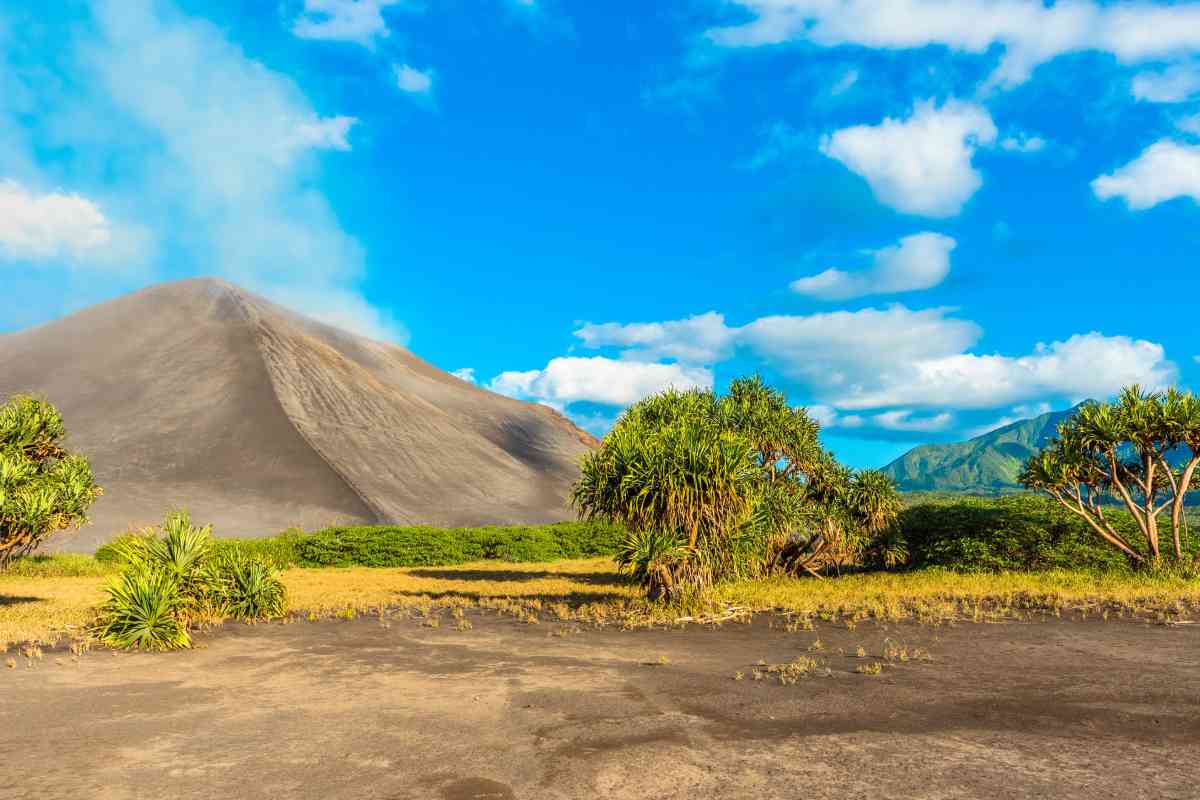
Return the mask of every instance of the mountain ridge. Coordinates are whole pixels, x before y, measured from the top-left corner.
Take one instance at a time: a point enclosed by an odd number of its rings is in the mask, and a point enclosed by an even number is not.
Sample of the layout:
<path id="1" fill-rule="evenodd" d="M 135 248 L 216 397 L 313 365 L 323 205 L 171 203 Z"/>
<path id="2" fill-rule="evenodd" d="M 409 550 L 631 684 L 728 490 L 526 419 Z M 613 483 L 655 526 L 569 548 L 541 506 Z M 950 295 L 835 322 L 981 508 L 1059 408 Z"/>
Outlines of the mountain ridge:
<path id="1" fill-rule="evenodd" d="M 921 445 L 912 449 L 882 468 L 901 491 L 919 491 L 994 494 L 1022 490 L 1017 477 L 1028 458 L 1040 451 L 1056 433 L 1059 424 L 1073 415 L 1080 406 L 1091 401 L 1085 401 L 1069 409 L 1050 412 L 1008 424 L 965 441 L 954 443 Z"/>

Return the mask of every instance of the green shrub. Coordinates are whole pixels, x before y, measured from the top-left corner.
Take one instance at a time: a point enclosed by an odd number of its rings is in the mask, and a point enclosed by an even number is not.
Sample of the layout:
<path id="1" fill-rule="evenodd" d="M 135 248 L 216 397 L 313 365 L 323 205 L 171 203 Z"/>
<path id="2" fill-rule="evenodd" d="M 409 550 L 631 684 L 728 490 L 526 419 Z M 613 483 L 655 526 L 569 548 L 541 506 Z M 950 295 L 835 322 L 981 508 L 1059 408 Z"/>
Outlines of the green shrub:
<path id="1" fill-rule="evenodd" d="M 218 548 L 211 536 L 211 527 L 193 527 L 186 511 L 167 515 L 161 537 L 145 531 L 121 537 L 105 546 L 105 562 L 121 566 L 123 572 L 108 586 L 109 599 L 102 608 L 97 633 L 102 642 L 114 647 L 162 650 L 190 646 L 189 627 L 195 623 L 229 617 L 246 620 L 280 617 L 286 610 L 285 590 L 273 564 L 261 555 L 234 547 Z"/>
<path id="2" fill-rule="evenodd" d="M 286 596 L 284 588 L 274 568 L 261 557 L 233 551 L 217 558 L 215 572 L 224 613 L 235 619 L 244 620 L 270 619 L 283 616 L 286 611 Z"/>
<path id="3" fill-rule="evenodd" d="M 8 576 L 45 578 L 56 577 L 96 577 L 108 575 L 114 571 L 110 564 L 103 563 L 90 556 L 75 554 L 55 554 L 27 556 L 13 560 L 4 574 Z"/>
<path id="4" fill-rule="evenodd" d="M 1080 519 L 1048 499 L 1030 496 L 1014 496 L 999 498 L 962 498 L 921 503 L 905 509 L 899 515 L 898 528 L 909 549 L 910 562 L 913 567 L 939 566 L 965 572 L 1046 570 L 1055 568 L 1094 570 L 1128 569 L 1129 564 L 1122 554 L 1110 547 Z M 1126 514 L 1114 508 L 1108 516 L 1130 537 L 1137 539 L 1136 526 Z"/>
<path id="5" fill-rule="evenodd" d="M 109 646 L 124 649 L 167 650 L 190 647 L 187 619 L 184 613 L 185 599 L 181 594 L 178 581 L 167 571 L 139 564 L 128 567 L 107 589 L 109 598 L 102 608 L 100 624 L 97 631 L 98 640 Z"/>
<path id="6" fill-rule="evenodd" d="M 287 569 L 300 563 L 301 559 L 298 548 L 300 540 L 306 536 L 300 529 L 290 529 L 276 536 L 263 539 L 213 539 L 214 553 L 219 556 L 234 554 L 256 557 L 278 570 Z"/>
<path id="7" fill-rule="evenodd" d="M 622 527 L 603 522 L 567 522 L 540 526 L 493 526 L 478 528 L 445 529 L 429 527 L 362 526 L 330 528 L 293 540 L 297 564 L 309 566 L 353 566 L 386 567 L 445 566 L 485 560 L 497 560 L 515 562 L 540 562 L 614 555 L 624 534 Z"/>
<path id="8" fill-rule="evenodd" d="M 331 528 L 309 535 L 299 542 L 298 549 L 302 562 L 309 565 L 326 566 L 358 566 L 379 567 L 452 565 L 484 559 L 484 553 L 478 537 L 457 535 L 455 531 L 425 527 L 360 526 Z"/>

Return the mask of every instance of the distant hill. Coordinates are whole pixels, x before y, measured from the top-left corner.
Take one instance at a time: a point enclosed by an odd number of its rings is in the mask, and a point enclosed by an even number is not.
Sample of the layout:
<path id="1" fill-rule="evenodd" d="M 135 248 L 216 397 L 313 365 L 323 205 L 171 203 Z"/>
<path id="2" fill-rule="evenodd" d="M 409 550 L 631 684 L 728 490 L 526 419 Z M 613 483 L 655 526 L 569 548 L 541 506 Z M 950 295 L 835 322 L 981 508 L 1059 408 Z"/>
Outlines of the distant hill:
<path id="1" fill-rule="evenodd" d="M 1075 413 L 1076 407 L 1068 410 L 1053 412 L 1010 424 L 964 442 L 948 444 L 935 444 L 916 447 L 883 468 L 902 491 L 998 494 L 1021 490 L 1017 477 L 1028 457 L 1041 450 L 1055 434 L 1059 424 Z"/>

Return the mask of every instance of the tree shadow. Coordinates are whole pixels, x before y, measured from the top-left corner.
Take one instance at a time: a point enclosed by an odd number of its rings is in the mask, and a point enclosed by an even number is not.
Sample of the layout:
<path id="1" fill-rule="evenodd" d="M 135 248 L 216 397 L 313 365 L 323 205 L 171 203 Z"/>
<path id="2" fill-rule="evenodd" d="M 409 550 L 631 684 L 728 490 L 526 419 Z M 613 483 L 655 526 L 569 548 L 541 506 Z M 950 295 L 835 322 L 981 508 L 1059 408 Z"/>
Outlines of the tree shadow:
<path id="1" fill-rule="evenodd" d="M 552 578 L 559 578 L 574 582 L 597 586 L 629 586 L 629 581 L 623 577 L 610 572 L 593 572 L 569 573 L 546 570 L 529 571 L 498 569 L 482 569 L 462 570 L 427 568 L 408 570 L 411 576 L 443 580 L 505 582 L 524 582 Z"/>
<path id="2" fill-rule="evenodd" d="M 46 598 L 19 596 L 12 596 L 0 595 L 0 607 L 30 603 L 41 602 Z"/>
<path id="3" fill-rule="evenodd" d="M 459 599 L 479 603 L 487 601 L 508 601 L 518 606 L 525 602 L 537 601 L 542 604 L 553 604 L 562 603 L 572 607 L 594 604 L 626 603 L 632 599 L 628 595 L 614 592 L 595 592 L 542 593 L 526 595 L 514 595 L 501 592 L 450 590 L 433 590 L 424 592 L 415 590 L 403 590 L 394 592 L 397 597 L 420 598 L 427 598 L 431 600 Z"/>

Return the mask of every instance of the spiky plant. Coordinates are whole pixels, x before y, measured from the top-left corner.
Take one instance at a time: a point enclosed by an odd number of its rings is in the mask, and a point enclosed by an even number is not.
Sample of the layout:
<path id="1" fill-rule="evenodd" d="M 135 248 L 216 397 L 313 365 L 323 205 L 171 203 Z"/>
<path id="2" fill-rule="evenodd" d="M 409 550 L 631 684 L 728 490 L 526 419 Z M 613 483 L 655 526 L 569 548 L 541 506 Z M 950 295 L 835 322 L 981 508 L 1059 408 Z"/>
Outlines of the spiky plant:
<path id="1" fill-rule="evenodd" d="M 286 592 L 277 570 L 260 557 L 243 555 L 235 551 L 217 559 L 216 568 L 224 611 L 228 616 L 241 620 L 273 619 L 283 616 L 286 611 Z"/>
<path id="2" fill-rule="evenodd" d="M 108 599 L 102 608 L 101 621 L 96 631 L 98 640 L 109 646 L 122 649 L 169 650 L 189 647 L 191 642 L 186 618 L 182 612 L 184 602 L 177 579 L 164 570 L 137 565 L 124 570 L 107 588 Z"/>
<path id="3" fill-rule="evenodd" d="M 0 569 L 4 569 L 13 558 L 28 555 L 53 533 L 70 528 L 77 528 L 87 521 L 86 511 L 101 493 L 87 459 L 62 449 L 60 442 L 66 434 L 61 414 L 47 401 L 19 395 L 11 398 L 0 410 Z"/>

